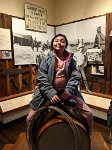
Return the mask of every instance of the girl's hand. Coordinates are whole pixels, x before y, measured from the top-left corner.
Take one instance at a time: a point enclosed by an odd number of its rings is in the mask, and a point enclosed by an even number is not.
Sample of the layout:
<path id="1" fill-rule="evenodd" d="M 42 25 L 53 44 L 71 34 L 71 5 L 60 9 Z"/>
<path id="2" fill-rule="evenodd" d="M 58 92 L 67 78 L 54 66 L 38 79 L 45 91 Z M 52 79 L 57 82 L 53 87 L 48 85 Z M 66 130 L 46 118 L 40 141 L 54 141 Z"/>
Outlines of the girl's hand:
<path id="1" fill-rule="evenodd" d="M 60 98 L 62 101 L 68 99 L 70 96 L 66 90 L 60 95 L 59 99 Z"/>
<path id="2" fill-rule="evenodd" d="M 52 97 L 51 102 L 53 104 L 58 103 L 60 100 L 60 98 L 56 95 Z"/>

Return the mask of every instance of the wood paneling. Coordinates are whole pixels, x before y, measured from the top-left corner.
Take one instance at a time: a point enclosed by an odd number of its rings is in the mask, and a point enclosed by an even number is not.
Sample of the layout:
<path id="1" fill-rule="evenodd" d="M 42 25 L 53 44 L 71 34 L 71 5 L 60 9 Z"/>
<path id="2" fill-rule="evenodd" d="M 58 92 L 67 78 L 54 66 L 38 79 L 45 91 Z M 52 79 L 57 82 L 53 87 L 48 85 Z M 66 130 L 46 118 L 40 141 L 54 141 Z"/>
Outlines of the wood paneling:
<path id="1" fill-rule="evenodd" d="M 35 71 L 35 75 L 33 72 L 34 72 L 34 67 L 35 69 L 36 70 L 36 66 L 34 65 L 29 65 L 15 66 L 14 63 L 14 58 L 13 44 L 12 27 L 12 16 L 6 14 L 0 13 L 0 26 L 1 28 L 10 29 L 11 33 L 11 47 L 12 59 L 8 60 L 9 59 L 3 60 L 5 59 L 0 59 L 0 101 L 2 101 L 2 99 L 7 99 L 9 95 L 10 97 L 18 94 L 18 96 L 22 94 L 23 92 L 23 96 L 24 95 L 26 91 L 26 93 L 35 89 L 35 81 L 37 77 L 37 71 Z"/>

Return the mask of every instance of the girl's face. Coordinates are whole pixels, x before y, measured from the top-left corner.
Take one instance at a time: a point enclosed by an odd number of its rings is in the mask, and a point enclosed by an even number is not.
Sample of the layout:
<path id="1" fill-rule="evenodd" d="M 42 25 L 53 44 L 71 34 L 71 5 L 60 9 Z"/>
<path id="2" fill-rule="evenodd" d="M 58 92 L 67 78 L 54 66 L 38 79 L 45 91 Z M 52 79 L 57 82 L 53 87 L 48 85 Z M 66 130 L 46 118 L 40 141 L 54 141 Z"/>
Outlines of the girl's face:
<path id="1" fill-rule="evenodd" d="M 65 50 L 66 46 L 66 41 L 64 37 L 63 36 L 59 36 L 55 38 L 53 42 L 53 46 L 54 50 L 58 52 L 59 51 L 63 52 Z"/>

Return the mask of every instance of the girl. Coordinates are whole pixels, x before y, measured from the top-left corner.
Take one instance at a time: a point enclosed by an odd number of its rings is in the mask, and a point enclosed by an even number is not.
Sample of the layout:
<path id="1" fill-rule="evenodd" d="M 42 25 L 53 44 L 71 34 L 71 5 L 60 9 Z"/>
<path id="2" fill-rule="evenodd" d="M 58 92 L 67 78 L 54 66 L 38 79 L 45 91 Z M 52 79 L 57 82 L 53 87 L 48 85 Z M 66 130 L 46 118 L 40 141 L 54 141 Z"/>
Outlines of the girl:
<path id="1" fill-rule="evenodd" d="M 88 125 L 90 129 L 90 136 L 92 132 L 92 124 L 93 118 L 91 109 L 86 105 L 82 96 L 79 90 L 78 89 L 80 82 L 81 75 L 76 66 L 76 63 L 74 59 L 73 60 L 73 55 L 69 53 L 69 52 L 64 49 L 66 49 L 68 45 L 68 41 L 65 35 L 61 34 L 58 34 L 52 39 L 51 44 L 51 48 L 52 50 L 47 57 L 43 60 L 42 61 L 38 69 L 38 87 L 35 92 L 34 96 L 30 103 L 31 109 L 27 117 L 27 121 L 31 121 L 30 120 L 32 116 L 40 106 L 44 105 L 44 104 L 46 101 L 46 99 L 52 103 L 53 104 L 55 104 L 61 102 L 66 102 L 70 99 L 74 99 L 74 100 L 76 103 L 77 107 L 80 111 L 87 121 Z"/>

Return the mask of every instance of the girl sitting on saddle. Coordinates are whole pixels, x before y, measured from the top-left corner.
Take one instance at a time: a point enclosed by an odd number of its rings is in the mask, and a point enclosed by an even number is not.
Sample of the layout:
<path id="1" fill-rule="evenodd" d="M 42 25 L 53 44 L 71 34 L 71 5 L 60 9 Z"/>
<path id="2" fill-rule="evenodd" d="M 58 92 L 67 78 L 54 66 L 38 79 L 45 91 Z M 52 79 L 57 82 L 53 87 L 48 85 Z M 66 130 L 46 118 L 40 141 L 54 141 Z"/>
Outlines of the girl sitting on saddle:
<path id="1" fill-rule="evenodd" d="M 68 41 L 65 35 L 61 34 L 58 34 L 52 39 L 51 44 L 51 51 L 47 57 L 41 61 L 41 62 L 38 68 L 38 87 L 37 87 L 33 98 L 30 102 L 31 109 L 27 117 L 27 122 L 29 122 L 33 114 L 37 111 L 38 111 L 38 108 L 45 104 L 46 98 L 51 104 L 55 105 L 58 103 L 62 103 L 66 102 L 70 99 L 74 100 L 76 104 L 77 107 L 82 114 L 85 118 L 88 124 L 89 128 L 89 132 L 90 136 L 92 133 L 92 129 L 93 117 L 91 109 L 87 106 L 79 90 L 78 89 L 80 83 L 81 75 L 78 69 L 77 69 L 75 60 L 73 59 L 73 55 L 67 51 L 64 49 L 66 49 L 68 45 Z M 61 94 L 60 92 L 61 90 Z"/>

